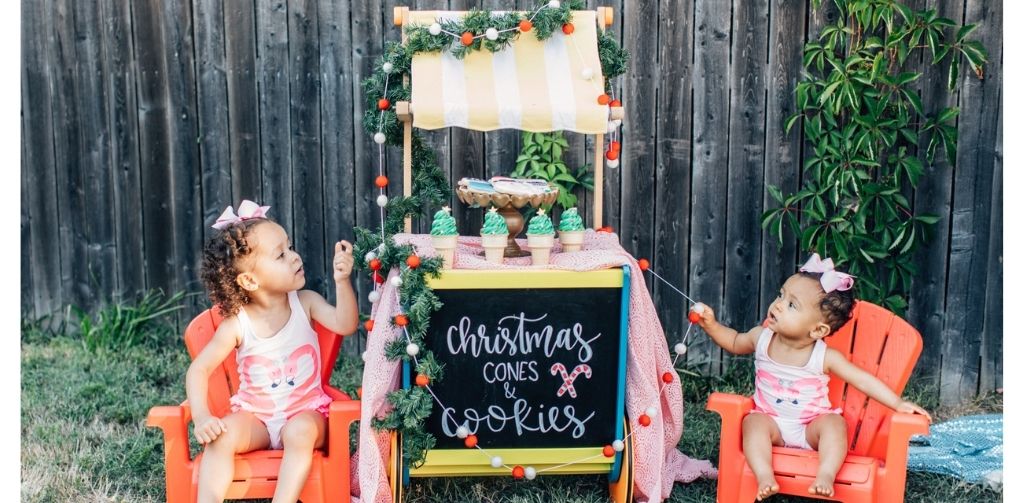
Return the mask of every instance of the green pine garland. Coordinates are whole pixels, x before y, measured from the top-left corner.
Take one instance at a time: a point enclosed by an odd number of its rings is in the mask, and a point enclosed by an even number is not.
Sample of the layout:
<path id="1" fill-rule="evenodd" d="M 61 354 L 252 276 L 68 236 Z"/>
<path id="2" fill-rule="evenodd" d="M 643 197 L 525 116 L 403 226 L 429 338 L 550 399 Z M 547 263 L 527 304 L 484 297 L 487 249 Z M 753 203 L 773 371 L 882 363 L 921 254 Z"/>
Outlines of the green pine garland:
<path id="1" fill-rule="evenodd" d="M 442 29 L 452 33 L 481 35 L 489 28 L 497 28 L 499 37 L 493 41 L 480 37 L 467 47 L 460 40 L 447 34 L 431 35 L 428 26 L 407 26 L 407 45 L 389 42 L 372 75 L 362 82 L 365 99 L 363 128 L 369 135 L 383 131 L 387 144 L 401 148 L 403 144 L 403 128 L 393 107 L 382 112 L 377 108 L 379 98 L 387 98 L 391 104 L 411 100 L 411 89 L 403 83 L 403 77 L 410 74 L 412 55 L 424 52 L 449 51 L 460 60 L 471 52 L 484 49 L 493 52 L 505 49 L 520 36 L 535 36 L 543 42 L 572 19 L 571 11 L 585 9 L 584 0 L 567 0 L 556 9 L 545 8 L 537 12 L 493 14 L 488 11 L 472 10 L 462 19 L 441 22 Z M 424 213 L 429 208 L 447 204 L 453 193 L 444 173 L 437 164 L 435 153 L 414 129 L 412 140 L 412 195 L 408 197 L 393 196 L 387 203 L 383 232 L 357 227 L 354 249 L 357 270 L 370 270 L 366 255 L 372 251 L 381 263 L 380 274 L 387 277 L 391 269 L 398 267 L 401 272 L 400 303 L 408 320 L 406 328 L 410 340 L 421 348 L 416 373 L 426 375 L 433 384 L 443 379 L 443 367 L 422 343 L 429 327 L 429 317 L 443 305 L 427 284 L 427 277 L 439 278 L 442 262 L 441 257 L 421 258 L 419 267 L 411 268 L 405 262 L 413 252 L 411 245 L 396 245 L 392 236 L 403 228 L 405 218 Z M 403 436 L 403 463 L 417 468 L 424 462 L 427 451 L 435 445 L 436 439 L 424 429 L 423 424 L 432 411 L 432 397 L 423 387 L 414 386 L 390 392 L 387 397 L 394 409 L 383 418 L 374 418 L 372 425 L 375 429 L 399 430 Z M 611 81 L 625 72 L 629 55 L 607 32 L 598 32 L 598 47 L 606 93 L 611 94 Z M 385 355 L 390 360 L 411 360 L 406 351 L 407 340 L 401 336 L 386 346 Z M 526 35 L 512 29 L 531 16 L 533 28 Z M 390 72 L 383 71 L 385 62 L 393 66 Z"/>

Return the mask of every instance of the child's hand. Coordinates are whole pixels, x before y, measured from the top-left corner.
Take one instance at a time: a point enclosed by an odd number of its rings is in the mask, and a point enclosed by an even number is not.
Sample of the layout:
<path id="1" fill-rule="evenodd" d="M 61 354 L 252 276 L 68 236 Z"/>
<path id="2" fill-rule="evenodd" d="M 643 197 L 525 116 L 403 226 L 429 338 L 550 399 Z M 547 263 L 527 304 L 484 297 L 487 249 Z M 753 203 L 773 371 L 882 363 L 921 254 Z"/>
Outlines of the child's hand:
<path id="1" fill-rule="evenodd" d="M 697 322 L 701 328 L 707 328 L 708 326 L 712 326 L 717 323 L 714 311 L 708 306 L 702 303 L 698 303 L 691 307 L 691 310 L 701 316 L 698 322 Z"/>
<path id="2" fill-rule="evenodd" d="M 925 410 L 919 406 L 911 402 L 905 401 L 901 401 L 895 410 L 902 413 L 917 414 L 924 415 L 928 420 L 931 424 L 932 419 L 929 413 Z"/>
<path id="3" fill-rule="evenodd" d="M 204 419 L 196 419 L 194 422 L 194 435 L 199 442 L 203 444 L 207 444 L 212 442 L 227 430 L 225 423 L 218 417 L 211 416 Z"/>
<path id="4" fill-rule="evenodd" d="M 350 276 L 354 265 L 353 248 L 349 242 L 343 240 L 336 243 L 335 250 L 335 255 L 333 263 L 334 267 L 334 279 L 337 284 L 347 280 Z"/>

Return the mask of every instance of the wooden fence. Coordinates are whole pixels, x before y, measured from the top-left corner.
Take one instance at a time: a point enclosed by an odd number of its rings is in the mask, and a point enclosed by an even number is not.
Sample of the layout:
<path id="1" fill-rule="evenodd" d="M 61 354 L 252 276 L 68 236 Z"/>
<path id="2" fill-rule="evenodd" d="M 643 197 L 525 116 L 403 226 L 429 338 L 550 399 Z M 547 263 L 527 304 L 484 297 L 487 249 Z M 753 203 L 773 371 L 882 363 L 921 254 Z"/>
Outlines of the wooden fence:
<path id="1" fill-rule="evenodd" d="M 225 206 L 247 197 L 272 206 L 271 214 L 285 226 L 305 259 L 310 287 L 328 295 L 331 242 L 353 236 L 352 226 L 375 226 L 375 146 L 359 125 L 365 103 L 359 86 L 388 41 L 398 41 L 401 32 L 391 24 L 394 0 L 298 0 L 22 1 L 22 302 L 27 315 L 40 315 L 72 304 L 88 308 L 150 288 L 198 291 L 197 260 L 210 224 Z M 621 167 L 605 171 L 605 221 L 619 231 L 623 245 L 693 297 L 715 305 L 725 322 L 746 328 L 760 320 L 779 285 L 803 258 L 791 239 L 780 245 L 760 231 L 757 218 L 768 204 L 767 183 L 795 191 L 802 176 L 803 141 L 799 132 L 784 134 L 783 119 L 795 110 L 793 90 L 801 75 L 801 45 L 836 17 L 833 9 L 811 10 L 807 0 L 591 0 L 588 6 L 608 5 L 616 9 L 613 31 L 632 55 L 630 71 L 614 85 L 627 110 Z M 981 23 L 976 35 L 991 52 L 983 82 L 962 71 L 960 91 L 946 98 L 944 73 L 927 68 L 919 88 L 928 110 L 957 104 L 961 109 L 956 169 L 944 163 L 931 167 L 913 196 L 914 210 L 942 215 L 930 245 L 921 250 L 908 318 L 925 336 L 925 350 L 917 369 L 950 402 L 1001 386 L 1002 374 L 1002 3 L 980 0 L 914 0 L 912 8 L 933 8 L 959 23 Z M 520 141 L 517 131 L 482 133 L 455 129 L 426 134 L 452 179 L 508 174 L 513 167 Z M 685 330 L 683 301 L 671 290 L 651 285 L 669 341 L 677 341 Z M 412 0 L 413 9 L 533 8 L 536 1 Z M 719 371 L 729 360 L 699 336 L 688 357 L 706 370 Z M 588 163 L 593 140 L 570 134 L 569 166 Z M 463 234 L 479 229 L 481 212 L 453 204 Z M 390 149 L 386 161 L 391 180 L 400 181 L 400 152 Z M 360 352 L 362 339 L 352 337 L 345 350 Z M 196 296 L 186 317 L 204 305 Z M 361 277 L 358 287 L 364 294 L 370 283 Z M 582 193 L 581 208 L 591 203 Z"/>

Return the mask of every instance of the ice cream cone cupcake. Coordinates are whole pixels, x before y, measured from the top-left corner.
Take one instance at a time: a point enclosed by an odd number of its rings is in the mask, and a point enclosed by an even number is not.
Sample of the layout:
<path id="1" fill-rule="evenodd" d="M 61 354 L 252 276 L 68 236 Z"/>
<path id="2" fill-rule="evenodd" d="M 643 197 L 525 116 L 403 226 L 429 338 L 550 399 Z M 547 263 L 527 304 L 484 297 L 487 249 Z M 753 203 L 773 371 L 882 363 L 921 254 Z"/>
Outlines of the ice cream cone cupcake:
<path id="1" fill-rule="evenodd" d="M 538 209 L 537 214 L 530 220 L 527 231 L 528 243 L 534 265 L 541 265 L 545 266 L 549 263 L 550 251 L 554 244 L 554 229 L 551 220 L 545 213 L 543 209 Z"/>
<path id="2" fill-rule="evenodd" d="M 443 258 L 443 263 L 442 268 L 446 269 L 450 269 L 454 267 L 454 257 L 457 244 L 458 233 L 455 220 L 450 213 L 451 210 L 447 205 L 434 214 L 431 230 L 431 234 L 434 247 Z"/>
<path id="3" fill-rule="evenodd" d="M 564 252 L 572 252 L 581 250 L 585 231 L 582 219 L 578 214 L 577 209 L 574 207 L 566 210 L 561 214 L 559 225 L 559 238 Z"/>
<path id="4" fill-rule="evenodd" d="M 487 213 L 485 213 L 483 226 L 481 230 L 482 245 L 485 250 L 486 261 L 494 263 L 502 264 L 504 256 L 504 250 L 507 245 L 509 230 L 505 221 L 504 217 L 497 213 L 497 208 L 492 207 Z"/>

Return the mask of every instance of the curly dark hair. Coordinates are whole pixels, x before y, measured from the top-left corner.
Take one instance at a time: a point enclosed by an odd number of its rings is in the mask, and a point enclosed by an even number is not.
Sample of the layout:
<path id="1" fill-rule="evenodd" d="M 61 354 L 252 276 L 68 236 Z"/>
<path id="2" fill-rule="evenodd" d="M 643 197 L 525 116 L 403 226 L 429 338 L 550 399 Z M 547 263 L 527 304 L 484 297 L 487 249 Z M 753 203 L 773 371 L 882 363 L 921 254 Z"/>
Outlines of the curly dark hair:
<path id="1" fill-rule="evenodd" d="M 834 333 L 847 323 L 851 317 L 853 308 L 855 303 L 855 296 L 852 288 L 846 291 L 834 290 L 824 294 L 819 304 L 819 308 L 826 322 L 831 327 L 830 335 Z M 820 284 L 822 273 L 814 273 L 801 271 L 796 274 L 802 277 L 812 279 Z"/>
<path id="2" fill-rule="evenodd" d="M 200 272 L 201 279 L 211 301 L 219 306 L 223 315 L 228 316 L 236 314 L 241 306 L 250 302 L 249 293 L 237 283 L 236 278 L 242 272 L 237 269 L 238 261 L 253 252 L 253 248 L 246 240 L 255 226 L 270 221 L 262 218 L 242 221 L 217 231 L 206 243 L 203 249 Z"/>

